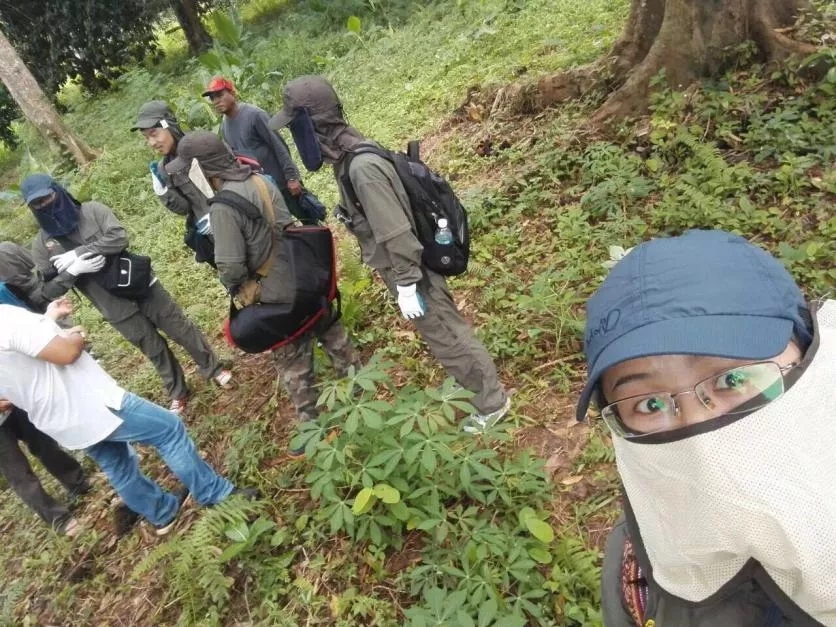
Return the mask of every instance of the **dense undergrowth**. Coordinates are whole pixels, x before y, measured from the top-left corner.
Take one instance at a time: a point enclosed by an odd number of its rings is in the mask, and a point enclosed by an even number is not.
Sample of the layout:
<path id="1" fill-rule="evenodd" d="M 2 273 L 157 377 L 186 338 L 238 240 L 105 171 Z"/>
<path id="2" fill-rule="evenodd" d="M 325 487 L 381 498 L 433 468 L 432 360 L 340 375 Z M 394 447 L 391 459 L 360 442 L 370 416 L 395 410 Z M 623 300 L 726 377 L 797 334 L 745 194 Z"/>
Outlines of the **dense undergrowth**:
<path id="1" fill-rule="evenodd" d="M 600 625 L 598 580 L 601 541 L 616 515 L 617 489 L 610 444 L 598 426 L 571 427 L 573 394 L 582 380 L 582 304 L 606 272 L 609 249 L 694 227 L 732 229 L 778 254 L 812 297 L 826 295 L 836 285 L 836 173 L 836 73 L 811 84 L 793 70 L 751 66 L 682 93 L 657 88 L 649 117 L 594 135 L 580 124 L 602 94 L 529 120 L 495 120 L 461 106 L 469 89 L 592 60 L 612 43 L 626 14 L 626 2 L 546 0 L 464 0 L 289 3 L 255 0 L 229 18 L 213 18 L 217 46 L 201 61 L 185 59 L 180 41 L 165 39 L 168 58 L 161 66 L 136 69 L 121 79 L 115 92 L 90 101 L 70 86 L 62 96 L 71 109 L 67 121 L 90 143 L 104 148 L 104 155 L 84 174 L 53 161 L 31 129 L 22 129 L 25 148 L 2 155 L 7 190 L 28 170 L 56 170 L 80 197 L 93 197 L 112 206 L 128 228 L 134 249 L 151 255 L 161 280 L 222 350 L 219 327 L 225 311 L 222 291 L 208 269 L 195 266 L 180 241 L 181 223 L 160 206 L 147 183 L 148 150 L 127 130 L 141 102 L 165 97 L 193 127 L 217 123 L 199 96 L 206 78 L 219 67 L 236 79 L 244 99 L 274 111 L 283 81 L 304 72 L 323 72 L 334 81 L 354 125 L 392 147 L 414 136 L 427 136 L 430 161 L 450 176 L 470 210 L 474 241 L 471 271 L 453 282 L 457 302 L 472 320 L 515 395 L 510 427 L 476 440 L 463 438 L 454 427 L 468 396 L 451 386 L 386 298 L 384 289 L 357 261 L 353 243 L 340 238 L 345 321 L 371 364 L 345 382 L 332 382 L 322 359 L 324 416 L 314 430 L 342 424 L 338 437 L 308 451 L 308 462 L 282 460 L 293 414 L 274 384 L 268 360 L 236 357 L 237 390 L 221 394 L 193 377 L 196 394 L 188 416 L 191 431 L 211 460 L 239 483 L 260 486 L 267 498 L 254 506 L 239 502 L 185 514 L 175 536 L 162 542 L 137 532 L 115 543 L 107 517 L 110 492 L 103 484 L 81 513 L 89 532 L 71 544 L 31 523 L 31 515 L 7 494 L 0 495 L 0 520 L 9 539 L 1 553 L 0 622 L 46 624 L 480 625 Z M 104 366 L 132 390 L 161 400 L 160 384 L 143 358 L 82 304 L 79 318 L 90 330 Z M 17 200 L 0 198 L 0 239 L 26 241 L 34 223 Z M 333 204 L 334 183 L 324 171 L 306 183 Z M 146 461 L 152 475 L 162 473 L 150 455 Z"/>

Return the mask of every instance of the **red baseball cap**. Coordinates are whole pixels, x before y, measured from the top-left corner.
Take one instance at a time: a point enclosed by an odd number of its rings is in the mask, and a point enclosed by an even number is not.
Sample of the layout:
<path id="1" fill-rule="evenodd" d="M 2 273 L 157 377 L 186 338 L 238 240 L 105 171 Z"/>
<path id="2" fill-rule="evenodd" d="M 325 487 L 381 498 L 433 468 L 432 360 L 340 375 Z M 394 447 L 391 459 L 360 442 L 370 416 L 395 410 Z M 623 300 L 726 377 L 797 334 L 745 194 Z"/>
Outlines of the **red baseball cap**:
<path id="1" fill-rule="evenodd" d="M 233 82 L 221 76 L 216 76 L 211 79 L 207 85 L 206 89 L 201 96 L 208 96 L 211 94 L 226 90 L 236 95 L 236 91 Z"/>

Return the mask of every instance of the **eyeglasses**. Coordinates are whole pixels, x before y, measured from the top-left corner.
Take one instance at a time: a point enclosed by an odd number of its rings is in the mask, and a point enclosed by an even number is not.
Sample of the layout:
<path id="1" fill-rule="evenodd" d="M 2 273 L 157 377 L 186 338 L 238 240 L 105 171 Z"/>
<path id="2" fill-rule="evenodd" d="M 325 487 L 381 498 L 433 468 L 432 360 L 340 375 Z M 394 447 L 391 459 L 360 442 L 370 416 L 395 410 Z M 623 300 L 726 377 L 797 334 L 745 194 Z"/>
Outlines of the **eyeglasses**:
<path id="1" fill-rule="evenodd" d="M 32 200 L 30 206 L 35 210 L 41 210 L 46 208 L 54 202 L 56 198 L 56 193 L 52 190 L 48 195 Z"/>
<path id="2" fill-rule="evenodd" d="M 795 367 L 797 362 L 783 367 L 774 362 L 758 362 L 732 368 L 713 375 L 697 383 L 693 388 L 676 393 L 661 392 L 639 395 L 621 399 L 602 408 L 601 413 L 606 424 L 617 435 L 627 439 L 635 439 L 651 434 L 669 431 L 685 426 L 677 398 L 693 394 L 705 409 L 709 410 L 709 420 L 720 416 L 739 414 L 756 410 L 763 407 L 781 396 L 785 391 L 784 374 Z"/>

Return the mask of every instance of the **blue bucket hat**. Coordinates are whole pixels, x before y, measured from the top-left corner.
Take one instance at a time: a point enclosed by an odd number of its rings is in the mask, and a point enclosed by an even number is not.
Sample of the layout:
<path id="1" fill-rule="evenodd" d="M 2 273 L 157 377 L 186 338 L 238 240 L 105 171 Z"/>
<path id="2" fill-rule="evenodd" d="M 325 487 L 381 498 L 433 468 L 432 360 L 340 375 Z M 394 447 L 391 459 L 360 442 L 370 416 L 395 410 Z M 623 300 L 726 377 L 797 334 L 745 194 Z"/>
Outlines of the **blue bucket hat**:
<path id="1" fill-rule="evenodd" d="M 31 204 L 33 201 L 48 195 L 53 191 L 53 180 L 51 176 L 39 173 L 28 176 L 22 183 L 20 190 L 26 204 Z"/>
<path id="2" fill-rule="evenodd" d="M 692 230 L 678 237 L 652 240 L 637 247 L 618 263 L 587 303 L 585 350 L 589 375 L 577 407 L 577 420 L 583 420 L 601 375 L 609 368 L 624 361 L 653 355 L 684 354 L 755 360 L 771 358 L 783 352 L 795 331 L 804 342 L 811 339 L 805 320 L 808 310 L 804 296 L 787 270 L 778 260 L 743 238 L 723 231 Z"/>

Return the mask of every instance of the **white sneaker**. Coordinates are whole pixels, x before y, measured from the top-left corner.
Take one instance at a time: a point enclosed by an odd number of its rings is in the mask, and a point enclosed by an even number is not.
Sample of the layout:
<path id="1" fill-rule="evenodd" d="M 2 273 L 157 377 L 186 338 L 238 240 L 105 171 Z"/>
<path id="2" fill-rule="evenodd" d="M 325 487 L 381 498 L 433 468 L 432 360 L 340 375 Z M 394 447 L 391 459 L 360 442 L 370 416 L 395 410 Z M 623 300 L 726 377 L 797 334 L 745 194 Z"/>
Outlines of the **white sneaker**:
<path id="1" fill-rule="evenodd" d="M 501 408 L 488 414 L 473 414 L 466 419 L 462 428 L 466 432 L 472 434 L 477 434 L 482 433 L 487 429 L 492 427 L 502 420 L 510 409 L 511 403 L 511 397 L 506 395 L 506 400 Z"/>
<path id="2" fill-rule="evenodd" d="M 228 388 L 232 378 L 232 374 L 230 370 L 226 369 L 222 369 L 218 374 L 213 377 L 214 382 L 220 387 L 225 389 Z"/>

